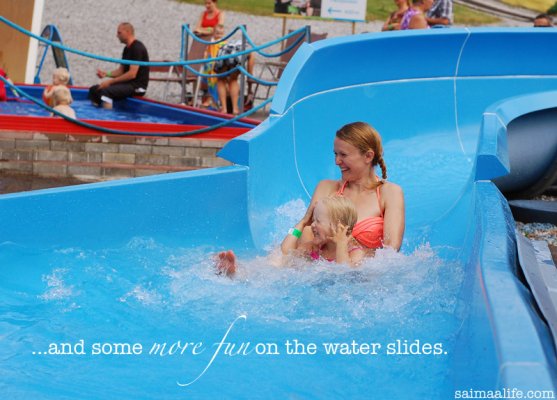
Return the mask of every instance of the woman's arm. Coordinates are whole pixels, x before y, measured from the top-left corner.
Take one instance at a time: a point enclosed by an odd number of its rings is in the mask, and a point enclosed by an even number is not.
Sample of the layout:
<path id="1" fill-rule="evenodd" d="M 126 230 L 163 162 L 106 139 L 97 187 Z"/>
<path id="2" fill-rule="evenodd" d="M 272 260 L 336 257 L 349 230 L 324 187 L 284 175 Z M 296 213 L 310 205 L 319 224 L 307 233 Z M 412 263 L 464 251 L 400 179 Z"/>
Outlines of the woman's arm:
<path id="1" fill-rule="evenodd" d="M 208 27 L 206 28 L 202 27 L 202 24 L 204 13 L 202 13 L 194 30 L 194 33 L 198 35 L 209 35 L 213 33 L 213 29 L 212 27 Z"/>
<path id="2" fill-rule="evenodd" d="M 392 30 L 392 26 L 391 26 L 393 14 L 391 14 L 385 22 L 382 28 L 382 31 L 385 31 Z"/>
<path id="3" fill-rule="evenodd" d="M 283 255 L 289 255 L 293 250 L 297 250 L 300 245 L 302 241 L 301 236 L 304 229 L 307 223 L 303 218 L 302 220 L 295 225 L 288 233 L 281 244 L 281 250 Z"/>
<path id="4" fill-rule="evenodd" d="M 384 238 L 383 242 L 385 247 L 391 247 L 398 251 L 401 246 L 405 228 L 405 212 L 404 197 L 402 189 L 398 185 L 391 183 L 385 183 L 382 189 L 382 200 L 384 204 Z"/>
<path id="5" fill-rule="evenodd" d="M 307 243 L 312 241 L 313 237 L 310 226 L 312 222 L 313 212 L 316 203 L 322 198 L 327 196 L 337 188 L 337 182 L 332 180 L 324 180 L 319 182 L 315 190 L 309 205 L 303 218 L 293 227 L 302 233 L 299 238 L 289 234 L 286 236 L 281 245 L 282 254 L 287 254 L 294 249 L 295 249 L 302 243 Z"/>
<path id="6" fill-rule="evenodd" d="M 395 12 L 391 13 L 387 20 L 385 22 L 382 28 L 382 31 L 384 31 L 399 30 L 400 24 L 400 19 L 398 14 L 395 10 Z"/>
<path id="7" fill-rule="evenodd" d="M 194 33 L 199 33 L 201 32 L 203 28 L 202 27 L 203 13 L 202 13 L 198 20 L 198 21 L 194 30 Z"/>
<path id="8" fill-rule="evenodd" d="M 409 29 L 425 29 L 429 27 L 429 26 L 425 17 L 424 14 L 420 13 L 415 15 L 411 18 L 409 25 Z"/>

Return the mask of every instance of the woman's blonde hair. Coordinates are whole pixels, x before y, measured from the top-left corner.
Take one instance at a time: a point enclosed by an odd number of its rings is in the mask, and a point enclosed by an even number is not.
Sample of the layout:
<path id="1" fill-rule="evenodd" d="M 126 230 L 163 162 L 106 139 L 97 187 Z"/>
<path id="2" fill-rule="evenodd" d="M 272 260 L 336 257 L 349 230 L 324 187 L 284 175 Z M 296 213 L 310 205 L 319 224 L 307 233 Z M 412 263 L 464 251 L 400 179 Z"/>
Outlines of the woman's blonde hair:
<path id="1" fill-rule="evenodd" d="M 355 122 L 342 126 L 336 133 L 336 137 L 356 147 L 363 154 L 370 150 L 374 151 L 374 157 L 372 161 L 372 167 L 379 165 L 381 169 L 383 179 L 387 179 L 387 170 L 385 162 L 383 158 L 383 150 L 381 137 L 377 131 L 370 125 L 364 122 Z"/>
<path id="2" fill-rule="evenodd" d="M 53 105 L 56 106 L 62 104 L 67 104 L 67 105 L 71 104 L 73 100 L 71 94 L 70 90 L 66 87 L 64 86 L 59 86 L 61 87 L 56 87 L 54 91 L 53 92 Z"/>
<path id="3" fill-rule="evenodd" d="M 68 69 L 67 69 L 63 67 L 59 67 L 54 70 L 53 75 L 57 77 L 61 84 L 66 85 L 69 83 L 70 75 Z"/>
<path id="4" fill-rule="evenodd" d="M 331 222 L 335 227 L 339 222 L 348 228 L 348 233 L 351 233 L 353 228 L 357 221 L 357 211 L 352 201 L 346 197 L 334 195 L 323 198 L 319 201 L 323 203 L 328 213 Z"/>

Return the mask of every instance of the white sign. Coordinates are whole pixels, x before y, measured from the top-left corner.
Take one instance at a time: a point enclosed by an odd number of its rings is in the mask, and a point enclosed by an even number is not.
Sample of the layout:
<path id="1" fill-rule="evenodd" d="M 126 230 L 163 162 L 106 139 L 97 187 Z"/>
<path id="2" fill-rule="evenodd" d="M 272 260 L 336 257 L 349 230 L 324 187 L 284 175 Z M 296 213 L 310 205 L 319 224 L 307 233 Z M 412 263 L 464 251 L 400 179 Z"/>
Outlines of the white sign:
<path id="1" fill-rule="evenodd" d="M 321 9 L 321 17 L 363 22 L 366 18 L 367 0 L 322 0 Z"/>

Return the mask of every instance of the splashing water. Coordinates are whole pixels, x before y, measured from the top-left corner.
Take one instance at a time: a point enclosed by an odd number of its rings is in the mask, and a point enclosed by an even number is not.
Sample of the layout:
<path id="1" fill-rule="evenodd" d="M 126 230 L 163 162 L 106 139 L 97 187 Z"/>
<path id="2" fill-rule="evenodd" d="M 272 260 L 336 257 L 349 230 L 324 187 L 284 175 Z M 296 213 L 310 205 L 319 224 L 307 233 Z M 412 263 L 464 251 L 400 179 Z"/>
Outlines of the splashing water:
<path id="1" fill-rule="evenodd" d="M 214 268 L 215 247 L 183 248 L 169 247 L 155 238 L 135 237 L 121 248 L 97 250 L 75 247 L 55 250 L 25 249 L 11 243 L 3 243 L 0 263 L 5 266 L 0 273 L 0 336 L 4 344 L 0 350 L 0 390 L 10 397 L 71 398 L 147 398 L 222 397 L 223 384 L 230 398 L 249 398 L 250 394 L 280 393 L 280 397 L 360 397 L 367 392 L 378 398 L 403 398 L 418 393 L 417 398 L 442 398 L 447 394 L 446 375 L 459 322 L 455 316 L 463 275 L 462 264 L 438 258 L 434 250 L 425 244 L 407 255 L 384 249 L 355 269 L 325 261 L 311 262 L 297 260 L 287 267 L 275 267 L 276 252 L 263 255 L 240 253 L 238 273 L 234 279 L 216 275 Z M 192 381 L 207 367 L 216 344 L 239 316 L 246 316 L 231 329 L 228 341 L 276 344 L 280 355 L 218 356 L 199 380 L 185 389 L 175 383 Z M 206 352 L 198 356 L 158 357 L 148 354 L 154 343 L 173 343 L 202 342 Z M 383 349 L 375 355 L 327 355 L 323 343 L 379 343 Z M 92 345 L 96 343 L 139 343 L 143 345 L 143 354 L 120 356 L 108 354 L 92 355 Z M 303 203 L 295 202 L 277 210 L 277 225 L 289 226 L 305 210 Z M 53 343 L 84 344 L 86 355 L 42 355 Z M 318 354 L 287 354 L 286 341 L 317 345 Z M 413 345 L 421 350 L 424 344 L 441 344 L 443 354 L 403 354 Z M 305 389 L 308 379 L 320 383 L 317 388 Z M 276 382 L 274 392 L 269 392 L 269 381 Z M 395 355 L 386 354 L 390 344 Z M 13 271 L 26 271 L 21 278 Z"/>

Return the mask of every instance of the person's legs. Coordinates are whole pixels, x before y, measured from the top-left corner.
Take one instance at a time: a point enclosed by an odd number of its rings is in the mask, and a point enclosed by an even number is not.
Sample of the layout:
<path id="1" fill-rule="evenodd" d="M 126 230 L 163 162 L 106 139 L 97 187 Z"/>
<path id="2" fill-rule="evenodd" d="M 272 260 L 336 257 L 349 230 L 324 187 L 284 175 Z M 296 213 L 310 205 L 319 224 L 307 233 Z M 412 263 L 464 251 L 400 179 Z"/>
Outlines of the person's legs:
<path id="1" fill-rule="evenodd" d="M 255 53 L 253 52 L 248 54 L 247 66 L 247 70 L 249 74 L 254 75 L 255 57 Z M 253 103 L 253 99 L 252 86 L 254 82 L 254 81 L 250 79 L 247 80 L 248 84 L 248 97 L 247 102 L 252 101 Z"/>
<path id="2" fill-rule="evenodd" d="M 89 88 L 89 90 L 88 97 L 95 106 L 99 106 L 101 102 L 101 97 L 100 93 L 98 89 L 99 85 L 95 85 Z"/>
<path id="3" fill-rule="evenodd" d="M 255 53 L 253 52 L 248 54 L 247 69 L 248 72 L 253 75 L 255 63 Z"/>
<path id="4" fill-rule="evenodd" d="M 238 105 L 239 95 L 240 89 L 238 79 L 238 73 L 234 73 L 229 76 L 229 90 L 232 103 L 233 112 L 234 116 L 238 114 Z"/>
<path id="5" fill-rule="evenodd" d="M 110 86 L 104 89 L 99 90 L 97 85 L 90 88 L 89 92 L 89 96 L 93 103 L 94 104 L 98 105 L 102 103 L 103 108 L 107 108 L 108 109 L 112 108 L 113 101 L 117 100 L 121 100 L 132 96 L 136 94 L 136 90 L 132 84 L 124 82 L 125 83 L 118 83 Z"/>
<path id="6" fill-rule="evenodd" d="M 219 110 L 224 113 L 228 112 L 227 111 L 227 86 L 226 77 L 222 78 L 219 78 L 217 82 L 217 88 L 220 106 L 219 104 Z"/>

